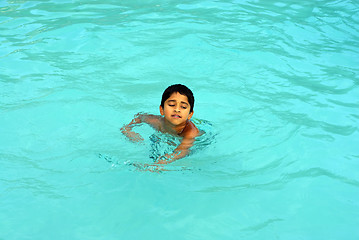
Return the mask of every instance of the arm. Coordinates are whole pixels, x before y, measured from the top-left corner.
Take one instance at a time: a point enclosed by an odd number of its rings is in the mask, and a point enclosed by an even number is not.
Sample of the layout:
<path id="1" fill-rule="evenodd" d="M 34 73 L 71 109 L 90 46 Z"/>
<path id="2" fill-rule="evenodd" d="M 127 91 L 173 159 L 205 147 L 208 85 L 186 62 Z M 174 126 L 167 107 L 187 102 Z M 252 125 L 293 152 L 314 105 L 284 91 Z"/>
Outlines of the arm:
<path id="1" fill-rule="evenodd" d="M 160 156 L 157 161 L 156 164 L 167 164 L 173 162 L 186 156 L 190 153 L 190 148 L 192 147 L 195 140 L 195 138 L 193 137 L 184 137 L 182 141 L 174 151 L 170 154 L 165 154 L 164 156 Z"/>
<path id="2" fill-rule="evenodd" d="M 195 141 L 195 139 L 199 134 L 200 133 L 196 126 L 191 122 L 189 121 L 185 128 L 184 127 L 182 135 L 183 137 L 182 142 L 178 145 L 176 149 L 170 154 L 165 154 L 164 156 L 160 156 L 157 161 L 156 164 L 167 164 L 173 162 L 186 156 L 190 153 L 190 149 L 193 145 Z"/>
<path id="3" fill-rule="evenodd" d="M 133 131 L 132 128 L 139 125 L 143 122 L 143 114 L 139 114 L 139 113 L 135 115 L 134 118 L 129 124 L 125 125 L 120 129 L 123 134 L 133 142 L 140 142 L 144 140 L 142 136 L 139 134 Z"/>
<path id="4" fill-rule="evenodd" d="M 150 125 L 155 128 L 158 128 L 159 120 L 158 116 L 155 115 L 138 113 L 138 114 L 135 115 L 134 118 L 129 124 L 125 125 L 120 129 L 123 134 L 127 137 L 133 142 L 140 142 L 144 140 L 142 136 L 138 133 L 134 132 L 132 129 L 133 127 L 141 125 L 142 123 L 146 123 Z"/>

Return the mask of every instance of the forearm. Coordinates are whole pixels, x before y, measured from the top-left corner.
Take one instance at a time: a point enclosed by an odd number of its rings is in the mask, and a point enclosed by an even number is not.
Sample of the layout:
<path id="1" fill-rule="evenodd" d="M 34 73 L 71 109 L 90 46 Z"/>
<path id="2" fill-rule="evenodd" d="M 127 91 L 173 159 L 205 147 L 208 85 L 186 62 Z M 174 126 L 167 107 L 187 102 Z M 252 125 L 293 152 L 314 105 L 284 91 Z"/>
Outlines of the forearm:
<path id="1" fill-rule="evenodd" d="M 159 157 L 157 162 L 155 163 L 160 164 L 168 164 L 173 162 L 179 159 L 186 157 L 189 153 L 190 152 L 189 149 L 178 149 L 178 148 L 174 150 L 173 153 L 169 154 L 165 154 L 165 155 Z"/>
<path id="2" fill-rule="evenodd" d="M 177 160 L 185 157 L 190 153 L 190 149 L 193 145 L 195 140 L 195 138 L 183 138 L 181 144 L 177 146 L 177 148 L 170 154 L 165 154 L 165 155 L 158 158 L 157 164 L 167 164 L 173 162 Z"/>

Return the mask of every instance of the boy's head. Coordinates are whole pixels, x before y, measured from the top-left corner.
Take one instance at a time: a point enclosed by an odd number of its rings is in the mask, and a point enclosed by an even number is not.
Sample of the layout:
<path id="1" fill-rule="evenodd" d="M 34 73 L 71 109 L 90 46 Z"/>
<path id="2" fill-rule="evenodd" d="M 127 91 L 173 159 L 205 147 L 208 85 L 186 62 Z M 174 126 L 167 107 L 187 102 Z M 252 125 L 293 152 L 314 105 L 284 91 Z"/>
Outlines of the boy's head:
<path id="1" fill-rule="evenodd" d="M 161 107 L 164 108 L 164 104 L 167 99 L 174 93 L 178 93 L 177 92 L 187 97 L 189 105 L 190 105 L 190 113 L 194 112 L 193 111 L 194 105 L 194 97 L 192 91 L 187 87 L 181 84 L 176 84 L 170 86 L 163 92 L 161 102 Z"/>

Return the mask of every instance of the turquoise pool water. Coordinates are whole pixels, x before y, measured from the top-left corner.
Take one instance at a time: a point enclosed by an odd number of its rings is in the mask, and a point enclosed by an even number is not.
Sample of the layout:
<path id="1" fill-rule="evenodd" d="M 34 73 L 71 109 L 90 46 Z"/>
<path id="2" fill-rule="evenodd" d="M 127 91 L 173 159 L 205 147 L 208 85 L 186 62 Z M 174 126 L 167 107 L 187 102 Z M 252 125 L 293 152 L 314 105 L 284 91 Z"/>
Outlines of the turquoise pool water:
<path id="1" fill-rule="evenodd" d="M 0 2 L 0 233 L 0 239 L 208 239 L 291 239 L 341 239 L 350 240 L 359 239 L 359 135 L 358 131 L 359 109 L 359 23 L 359 1 L 277 1 L 265 0 L 250 1 L 224 0 L 212 1 L 136 0 L 42 1 L 9 0 Z M 196 98 L 194 118 L 212 123 L 208 133 L 216 137 L 200 142 L 204 146 L 188 157 L 171 164 L 169 172 L 156 173 L 139 171 L 129 163 L 150 161 L 152 129 L 142 126 L 137 130 L 147 137 L 144 145 L 132 144 L 118 130 L 138 112 L 157 113 L 162 91 L 172 83 L 184 83 L 192 89 Z"/>

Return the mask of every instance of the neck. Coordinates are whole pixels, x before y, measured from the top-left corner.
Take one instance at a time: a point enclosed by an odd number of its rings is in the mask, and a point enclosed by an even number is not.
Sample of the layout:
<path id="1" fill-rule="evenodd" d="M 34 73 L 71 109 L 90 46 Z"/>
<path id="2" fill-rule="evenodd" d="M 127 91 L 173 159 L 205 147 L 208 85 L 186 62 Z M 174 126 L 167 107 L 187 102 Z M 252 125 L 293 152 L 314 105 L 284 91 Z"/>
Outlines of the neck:
<path id="1" fill-rule="evenodd" d="M 170 133 L 180 135 L 183 131 L 187 125 L 187 121 L 183 124 L 175 126 L 173 125 L 164 118 L 164 121 L 165 125 L 164 123 L 165 130 L 169 132 Z"/>

